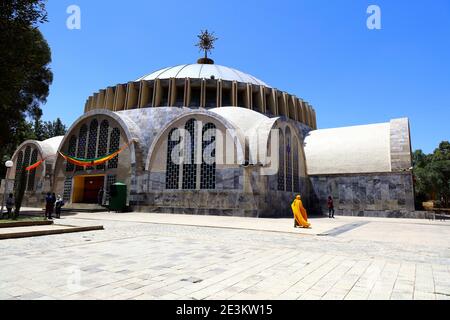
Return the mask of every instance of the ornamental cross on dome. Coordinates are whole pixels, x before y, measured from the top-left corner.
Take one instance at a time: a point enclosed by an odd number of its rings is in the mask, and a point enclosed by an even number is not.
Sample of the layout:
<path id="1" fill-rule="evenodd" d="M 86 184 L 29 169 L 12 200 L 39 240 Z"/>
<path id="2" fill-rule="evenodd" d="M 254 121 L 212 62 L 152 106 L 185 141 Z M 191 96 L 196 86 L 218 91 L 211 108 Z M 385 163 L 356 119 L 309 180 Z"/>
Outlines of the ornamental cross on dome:
<path id="1" fill-rule="evenodd" d="M 208 53 L 212 53 L 210 52 L 215 48 L 214 45 L 215 41 L 219 39 L 215 37 L 214 32 L 211 32 L 211 33 L 207 30 L 203 31 L 203 29 L 199 35 L 198 34 L 199 42 L 195 45 L 200 48 L 200 51 L 204 51 L 206 60 L 208 57 Z"/>

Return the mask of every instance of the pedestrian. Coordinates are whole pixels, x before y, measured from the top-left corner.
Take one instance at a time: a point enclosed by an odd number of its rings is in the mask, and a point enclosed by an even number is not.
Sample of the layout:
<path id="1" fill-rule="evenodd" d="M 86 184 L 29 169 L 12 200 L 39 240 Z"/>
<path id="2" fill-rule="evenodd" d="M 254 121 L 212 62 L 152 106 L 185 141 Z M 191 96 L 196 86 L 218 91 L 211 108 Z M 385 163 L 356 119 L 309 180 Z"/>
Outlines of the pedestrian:
<path id="1" fill-rule="evenodd" d="M 330 196 L 329 196 L 327 201 L 327 205 L 329 213 L 329 218 L 332 219 L 330 218 L 335 218 L 334 215 L 335 214 L 334 203 L 333 198 Z"/>
<path id="2" fill-rule="evenodd" d="M 53 210 L 52 203 L 52 197 L 50 192 L 49 191 L 46 195 L 45 200 L 46 204 L 45 209 L 45 218 L 51 218 L 51 211 Z"/>
<path id="3" fill-rule="evenodd" d="M 6 213 L 7 215 L 9 220 L 11 218 L 12 210 L 14 206 L 14 198 L 12 193 L 10 193 L 6 201 L 6 206 L 7 212 L 2 214 L 2 219 Z"/>
<path id="4" fill-rule="evenodd" d="M 98 204 L 99 206 L 103 206 L 103 203 L 104 191 L 103 187 L 101 188 L 100 189 L 97 196 L 98 196 Z"/>
<path id="5" fill-rule="evenodd" d="M 299 227 L 306 228 L 311 228 L 311 224 L 308 221 L 307 211 L 306 210 L 303 205 L 300 195 L 297 195 L 295 200 L 294 201 L 291 205 L 292 211 L 294 215 L 294 226 L 295 228 Z"/>
<path id="6" fill-rule="evenodd" d="M 50 215 L 50 219 L 52 219 L 52 215 L 54 212 L 55 204 L 57 199 L 56 198 L 56 194 L 54 193 L 52 193 L 51 198 L 51 206 Z"/>
<path id="7" fill-rule="evenodd" d="M 58 219 L 60 219 L 61 214 L 61 210 L 64 205 L 64 202 L 61 196 L 59 195 L 58 194 L 55 204 L 55 217 Z"/>

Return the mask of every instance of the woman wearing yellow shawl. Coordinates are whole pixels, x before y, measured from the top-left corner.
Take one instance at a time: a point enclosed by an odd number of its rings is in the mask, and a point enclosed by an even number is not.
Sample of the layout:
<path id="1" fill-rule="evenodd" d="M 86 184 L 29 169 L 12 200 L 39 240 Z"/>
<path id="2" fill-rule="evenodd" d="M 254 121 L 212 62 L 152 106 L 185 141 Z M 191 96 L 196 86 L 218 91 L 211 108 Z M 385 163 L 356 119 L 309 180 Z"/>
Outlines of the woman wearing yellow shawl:
<path id="1" fill-rule="evenodd" d="M 298 195 L 294 201 L 291 206 L 294 215 L 295 223 L 295 227 L 300 226 L 304 228 L 309 228 L 312 226 L 311 225 L 308 221 L 307 213 L 306 210 L 303 205 L 300 194 Z"/>

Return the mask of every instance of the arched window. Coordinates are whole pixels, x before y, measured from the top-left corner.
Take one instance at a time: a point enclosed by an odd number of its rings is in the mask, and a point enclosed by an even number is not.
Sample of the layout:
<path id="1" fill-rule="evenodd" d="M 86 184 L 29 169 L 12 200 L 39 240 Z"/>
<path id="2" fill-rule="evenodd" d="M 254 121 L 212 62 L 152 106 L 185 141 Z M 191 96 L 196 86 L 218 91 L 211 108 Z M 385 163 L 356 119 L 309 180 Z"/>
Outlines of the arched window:
<path id="1" fill-rule="evenodd" d="M 88 159 L 92 159 L 96 158 L 97 144 L 98 123 L 98 122 L 95 118 L 91 123 L 89 129 L 88 148 L 87 153 L 87 157 Z M 87 169 L 93 169 L 92 167 L 88 167 Z"/>
<path id="2" fill-rule="evenodd" d="M 183 168 L 183 177 L 182 188 L 185 190 L 196 189 L 197 183 L 196 184 L 197 174 L 197 165 L 195 164 L 196 148 L 196 134 L 197 120 L 191 119 L 186 123 L 185 128 L 187 137 L 184 137 L 185 149 Z"/>
<path id="3" fill-rule="evenodd" d="M 289 127 L 286 130 L 286 181 L 286 191 L 291 192 L 292 192 L 292 162 L 291 141 L 291 131 Z"/>
<path id="4" fill-rule="evenodd" d="M 68 155 L 72 157 L 76 155 L 77 137 L 75 136 L 71 136 L 70 141 L 69 139 Z M 66 167 L 66 171 L 69 172 L 73 171 L 74 170 L 74 166 L 72 163 L 68 162 L 67 161 Z"/>
<path id="5" fill-rule="evenodd" d="M 24 162 L 22 167 L 25 168 L 29 166 L 30 162 L 31 151 L 31 147 L 29 145 L 27 148 L 26 146 L 24 157 Z"/>
<path id="6" fill-rule="evenodd" d="M 172 157 L 172 153 L 174 149 L 180 142 L 181 137 L 178 129 L 174 127 L 170 132 L 168 136 L 167 156 L 166 169 L 166 189 L 175 190 L 179 188 L 180 165 L 174 160 L 177 160 Z"/>
<path id="7" fill-rule="evenodd" d="M 108 144 L 108 138 L 109 124 L 107 120 L 103 120 L 101 123 L 99 136 L 98 145 L 97 157 L 107 156 Z M 97 170 L 101 170 L 105 169 L 105 166 L 106 165 L 102 164 L 97 166 Z"/>
<path id="8" fill-rule="evenodd" d="M 34 190 L 35 182 L 36 169 L 35 169 L 30 172 L 29 173 L 27 189 L 27 191 L 32 191 Z M 32 153 L 31 158 L 30 165 L 35 164 L 37 161 L 38 154 L 38 150 L 36 149 L 34 149 Z"/>
<path id="9" fill-rule="evenodd" d="M 300 185 L 299 166 L 299 153 L 298 142 L 296 138 L 294 138 L 293 141 L 293 181 L 294 189 L 293 191 L 297 193 L 300 192 Z"/>
<path id="10" fill-rule="evenodd" d="M 85 158 L 86 150 L 87 135 L 88 129 L 86 124 L 84 124 L 80 129 L 79 133 L 78 146 L 77 157 L 80 158 Z M 82 171 L 84 167 L 78 166 L 76 167 L 76 171 Z"/>
<path id="11" fill-rule="evenodd" d="M 202 153 L 201 176 L 201 189 L 215 189 L 216 185 L 216 152 L 215 148 L 216 144 L 216 126 L 211 123 L 207 123 L 203 128 L 202 133 L 203 137 L 202 142 Z"/>
<path id="12" fill-rule="evenodd" d="M 109 153 L 112 153 L 117 152 L 120 146 L 120 132 L 119 128 L 114 128 L 111 133 L 110 138 L 110 144 Z M 110 169 L 114 169 L 118 167 L 118 161 L 119 157 L 117 154 L 117 156 L 108 162 L 108 168 Z"/>
<path id="13" fill-rule="evenodd" d="M 279 159 L 278 180 L 278 190 L 281 191 L 285 191 L 285 147 L 283 131 L 279 128 Z"/>
<path id="14" fill-rule="evenodd" d="M 16 169 L 15 174 L 14 189 L 15 189 L 17 185 L 20 178 L 20 175 L 22 171 L 23 165 L 23 159 L 24 155 L 23 151 L 20 151 L 17 157 L 16 162 Z"/>

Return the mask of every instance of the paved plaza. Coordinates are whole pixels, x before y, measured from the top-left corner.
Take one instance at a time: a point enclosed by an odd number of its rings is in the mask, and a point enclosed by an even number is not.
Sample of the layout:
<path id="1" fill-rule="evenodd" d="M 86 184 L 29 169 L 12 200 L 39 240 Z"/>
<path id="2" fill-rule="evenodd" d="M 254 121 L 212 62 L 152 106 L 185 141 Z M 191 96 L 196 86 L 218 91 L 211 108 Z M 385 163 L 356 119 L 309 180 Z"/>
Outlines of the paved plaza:
<path id="1" fill-rule="evenodd" d="M 293 229 L 293 219 L 261 219 L 229 217 L 165 215 L 137 213 L 124 214 L 92 213 L 81 213 L 66 216 L 56 224 L 84 226 L 103 224 L 105 230 L 0 241 L 1 258 L 0 267 L 0 299 L 263 299 L 450 299 L 450 223 L 441 221 L 338 217 L 334 220 L 322 218 L 311 218 L 313 230 Z"/>

